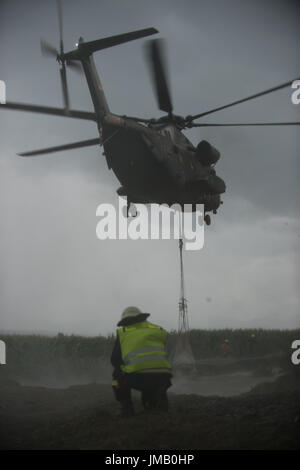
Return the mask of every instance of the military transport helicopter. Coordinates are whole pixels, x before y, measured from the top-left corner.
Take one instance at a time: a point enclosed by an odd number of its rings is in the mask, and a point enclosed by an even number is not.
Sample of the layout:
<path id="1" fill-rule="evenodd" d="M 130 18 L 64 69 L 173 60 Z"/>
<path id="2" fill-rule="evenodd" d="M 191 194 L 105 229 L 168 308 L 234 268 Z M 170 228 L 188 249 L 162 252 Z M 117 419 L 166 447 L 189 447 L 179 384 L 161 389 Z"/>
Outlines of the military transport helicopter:
<path id="1" fill-rule="evenodd" d="M 207 115 L 289 86 L 294 80 L 217 108 L 191 116 L 184 117 L 173 114 L 173 107 L 167 79 L 166 69 L 163 59 L 161 39 L 148 41 L 148 56 L 159 109 L 168 114 L 158 119 L 145 119 L 136 117 L 116 115 L 110 111 L 93 59 L 94 52 L 158 33 L 155 28 L 149 28 L 87 42 L 80 38 L 75 49 L 69 52 L 64 52 L 61 2 L 58 0 L 59 40 L 59 51 L 45 41 L 41 41 L 42 54 L 56 57 L 60 70 L 64 108 L 58 108 L 10 102 L 0 105 L 5 108 L 94 121 L 98 129 L 98 137 L 91 139 L 18 154 L 22 156 L 31 156 L 102 144 L 109 169 L 113 170 L 122 186 L 116 192 L 121 196 L 127 196 L 127 215 L 131 203 L 182 205 L 191 204 L 194 209 L 196 204 L 204 204 L 205 212 L 205 222 L 210 225 L 210 212 L 216 213 L 221 203 L 221 195 L 226 189 L 225 182 L 216 175 L 215 166 L 221 154 L 209 143 L 203 140 L 196 146 L 183 134 L 182 130 L 197 127 L 220 126 L 257 126 L 280 125 L 299 125 L 299 122 L 277 123 L 253 123 L 215 124 L 195 123 L 194 121 Z M 83 70 L 93 102 L 94 112 L 89 112 L 70 109 L 66 73 L 66 66 Z"/>

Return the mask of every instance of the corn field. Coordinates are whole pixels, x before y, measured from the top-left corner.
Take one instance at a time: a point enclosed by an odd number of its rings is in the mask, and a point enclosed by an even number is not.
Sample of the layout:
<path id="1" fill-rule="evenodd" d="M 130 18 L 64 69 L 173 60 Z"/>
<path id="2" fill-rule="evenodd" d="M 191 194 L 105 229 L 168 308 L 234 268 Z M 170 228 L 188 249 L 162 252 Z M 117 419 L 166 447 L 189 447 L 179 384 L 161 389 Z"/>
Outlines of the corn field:
<path id="1" fill-rule="evenodd" d="M 111 371 L 111 367 L 109 361 L 115 338 L 113 335 L 107 336 L 87 337 L 59 334 L 55 336 L 3 334 L 0 337 L 6 344 L 7 354 L 6 365 L 1 367 L 0 373 L 12 378 L 41 379 L 51 376 L 61 379 L 70 375 L 78 380 L 97 380 L 102 373 L 107 377 Z M 244 329 L 236 330 L 229 329 L 223 330 L 190 330 L 190 343 L 196 360 L 218 357 L 222 355 L 221 346 L 225 339 L 228 339 L 230 357 L 245 358 L 251 356 L 261 356 L 283 354 L 289 354 L 293 340 L 300 339 L 300 330 L 268 330 L 260 329 L 248 330 Z M 169 335 L 167 346 L 169 352 L 173 352 L 177 338 L 177 332 L 171 331 Z"/>

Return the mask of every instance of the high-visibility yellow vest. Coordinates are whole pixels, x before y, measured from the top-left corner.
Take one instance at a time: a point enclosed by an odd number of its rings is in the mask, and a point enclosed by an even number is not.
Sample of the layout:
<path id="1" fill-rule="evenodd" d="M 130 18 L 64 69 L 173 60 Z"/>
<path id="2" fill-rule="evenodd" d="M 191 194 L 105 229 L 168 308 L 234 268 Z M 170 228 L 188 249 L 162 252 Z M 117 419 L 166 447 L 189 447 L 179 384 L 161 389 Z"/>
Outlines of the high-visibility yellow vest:
<path id="1" fill-rule="evenodd" d="M 147 321 L 144 321 L 124 327 L 118 329 L 117 331 L 120 341 L 122 358 L 124 363 L 121 368 L 124 372 L 129 373 L 152 369 L 168 369 L 171 373 L 171 366 L 167 358 L 167 353 L 165 349 L 165 345 L 167 336 L 167 332 L 162 328 Z"/>

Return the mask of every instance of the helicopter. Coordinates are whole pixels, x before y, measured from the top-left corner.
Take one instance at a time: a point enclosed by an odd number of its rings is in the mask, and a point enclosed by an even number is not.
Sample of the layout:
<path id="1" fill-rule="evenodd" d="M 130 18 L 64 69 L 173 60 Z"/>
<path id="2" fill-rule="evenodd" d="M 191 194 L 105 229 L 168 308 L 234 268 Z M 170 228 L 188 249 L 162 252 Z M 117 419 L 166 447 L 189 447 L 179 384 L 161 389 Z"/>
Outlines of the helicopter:
<path id="1" fill-rule="evenodd" d="M 115 114 L 110 111 L 94 61 L 93 54 L 98 51 L 159 33 L 157 29 L 153 27 L 87 42 L 80 36 L 74 50 L 64 52 L 62 12 L 61 1 L 57 0 L 59 31 L 59 51 L 45 40 L 41 40 L 41 49 L 44 56 L 54 56 L 59 64 L 64 108 L 58 108 L 11 102 L 0 104 L 1 108 L 35 112 L 64 117 L 94 121 L 97 127 L 98 136 L 91 139 L 17 154 L 24 157 L 34 156 L 96 145 L 102 145 L 108 168 L 113 170 L 121 185 L 117 190 L 117 195 L 127 198 L 127 217 L 131 204 L 164 204 L 170 206 L 177 204 L 183 209 L 187 203 L 195 211 L 197 204 L 204 204 L 204 219 L 206 224 L 210 226 L 211 220 L 209 212 L 216 213 L 222 203 L 221 196 L 226 190 L 226 185 L 223 179 L 216 174 L 215 166 L 220 158 L 220 152 L 211 144 L 205 140 L 200 141 L 196 147 L 183 133 L 184 130 L 196 127 L 300 125 L 300 122 L 254 123 L 228 123 L 218 124 L 198 122 L 193 122 L 205 116 L 292 85 L 293 80 L 253 95 L 201 113 L 184 117 L 173 113 L 173 106 L 167 76 L 161 39 L 149 40 L 147 46 L 147 58 L 149 62 L 158 108 L 167 114 L 157 119 L 149 119 Z M 71 110 L 66 75 L 67 67 L 83 72 L 85 76 L 93 104 L 94 112 Z"/>

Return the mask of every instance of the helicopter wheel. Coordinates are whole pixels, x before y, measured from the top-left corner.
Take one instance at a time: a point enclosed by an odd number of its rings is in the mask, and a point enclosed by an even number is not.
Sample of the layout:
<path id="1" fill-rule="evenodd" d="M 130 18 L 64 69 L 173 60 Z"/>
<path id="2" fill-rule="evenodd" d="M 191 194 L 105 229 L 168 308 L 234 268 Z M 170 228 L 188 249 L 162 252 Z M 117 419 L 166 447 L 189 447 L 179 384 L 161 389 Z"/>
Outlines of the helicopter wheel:
<path id="1" fill-rule="evenodd" d="M 131 203 L 130 201 L 127 201 L 127 205 L 126 216 L 127 218 L 132 217 L 136 217 L 137 215 L 137 211 L 133 214 L 130 213 L 130 209 Z"/>
<path id="2" fill-rule="evenodd" d="M 211 223 L 211 218 L 209 214 L 205 214 L 204 219 L 204 220 L 207 226 L 208 224 L 208 227 Z"/>

